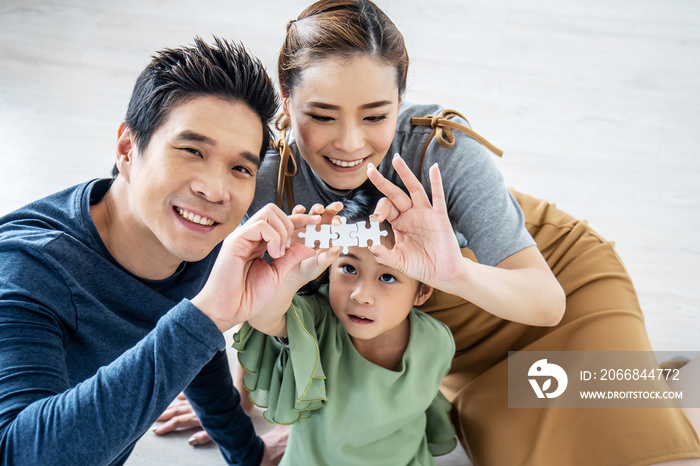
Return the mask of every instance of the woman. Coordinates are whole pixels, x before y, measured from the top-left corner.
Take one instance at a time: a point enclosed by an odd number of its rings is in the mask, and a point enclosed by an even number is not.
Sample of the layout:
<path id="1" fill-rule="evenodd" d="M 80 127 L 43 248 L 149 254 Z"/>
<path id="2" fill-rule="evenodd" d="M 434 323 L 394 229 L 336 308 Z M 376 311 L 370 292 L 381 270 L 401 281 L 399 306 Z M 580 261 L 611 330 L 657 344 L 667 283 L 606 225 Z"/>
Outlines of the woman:
<path id="1" fill-rule="evenodd" d="M 278 64 L 284 116 L 279 122 L 284 136 L 276 145 L 280 157 L 268 155 L 259 172 L 256 194 L 249 215 L 271 201 L 290 211 L 298 203 L 317 212 L 366 180 L 370 162 L 378 168 L 371 177 L 385 193 L 393 188 L 379 174 L 394 184 L 401 184 L 397 171 L 411 170 L 429 192 L 428 169 L 437 162 L 443 175 L 452 232 L 432 228 L 413 238 L 417 247 L 432 251 L 436 273 L 429 278 L 436 291 L 421 309 L 450 326 L 456 342 L 456 356 L 441 388 L 456 408 L 454 420 L 461 441 L 474 464 L 497 465 L 524 464 L 652 464 L 679 459 L 700 457 L 700 444 L 692 426 L 680 409 L 508 409 L 507 351 L 651 351 L 633 284 L 611 245 L 587 226 L 547 203 L 507 189 L 483 145 L 497 151 L 473 131 L 455 129 L 454 123 L 469 124 L 460 117 L 435 106 L 410 105 L 400 100 L 406 85 L 408 58 L 401 34 L 385 14 L 369 1 L 326 1 L 316 2 L 289 24 Z M 410 203 L 397 203 L 392 215 L 433 226 L 426 218 L 430 211 L 420 211 Z M 458 246 L 446 247 L 445 235 L 456 235 Z M 408 165 L 385 156 L 399 152 Z M 635 428 L 634 434 L 622 436 L 620 428 Z"/>

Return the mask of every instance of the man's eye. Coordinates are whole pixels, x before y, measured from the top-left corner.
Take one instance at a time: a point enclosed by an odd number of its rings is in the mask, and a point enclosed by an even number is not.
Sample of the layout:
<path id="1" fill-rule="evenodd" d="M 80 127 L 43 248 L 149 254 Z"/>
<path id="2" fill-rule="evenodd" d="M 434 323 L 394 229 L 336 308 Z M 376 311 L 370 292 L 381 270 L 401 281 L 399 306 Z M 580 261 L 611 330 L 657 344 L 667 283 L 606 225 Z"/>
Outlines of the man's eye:
<path id="1" fill-rule="evenodd" d="M 202 156 L 201 152 L 199 150 L 191 148 L 184 148 L 184 150 L 191 154 L 201 158 Z"/>
<path id="2" fill-rule="evenodd" d="M 237 166 L 232 169 L 235 171 L 237 171 L 248 175 L 253 176 L 253 172 L 247 168 L 243 166 Z"/>

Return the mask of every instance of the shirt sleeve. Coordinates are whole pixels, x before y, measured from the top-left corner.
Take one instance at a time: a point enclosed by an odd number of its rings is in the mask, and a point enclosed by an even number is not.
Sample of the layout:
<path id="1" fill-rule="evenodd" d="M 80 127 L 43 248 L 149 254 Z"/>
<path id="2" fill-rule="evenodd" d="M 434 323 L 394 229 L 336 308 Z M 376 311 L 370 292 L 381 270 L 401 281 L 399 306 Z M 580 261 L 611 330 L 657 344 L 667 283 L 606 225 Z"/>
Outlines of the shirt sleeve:
<path id="1" fill-rule="evenodd" d="M 494 156 L 483 145 L 466 134 L 455 129 L 450 130 L 455 141 L 451 148 L 442 147 L 435 137 L 429 144 L 421 167 L 420 156 L 431 130 L 431 126 L 418 126 L 410 124 L 410 116 L 423 116 L 427 113 L 440 113 L 436 106 L 409 106 L 401 119 L 400 132 L 397 136 L 397 149 L 404 157 L 414 173 L 421 173 L 421 182 L 431 197 L 429 169 L 436 162 L 439 166 L 443 182 L 450 220 L 462 247 L 469 247 L 475 254 L 479 262 L 486 265 L 495 266 L 504 259 L 526 247 L 535 244 L 525 227 L 524 216 L 520 207 L 505 185 L 503 177 L 494 160 Z M 385 169 L 390 170 L 392 182 L 401 183 L 388 161 Z M 453 121 L 469 127 L 468 122 L 456 116 Z"/>
<path id="2" fill-rule="evenodd" d="M 256 435 L 250 418 L 240 405 L 240 395 L 233 385 L 227 357 L 225 351 L 219 351 L 214 357 L 211 362 L 206 365 L 184 392 L 192 405 L 202 425 L 210 436 L 216 443 L 225 459 L 230 464 L 246 464 L 256 465 L 261 462 L 264 448 L 262 440 Z"/>
<path id="3" fill-rule="evenodd" d="M 326 377 L 322 366 L 316 317 L 319 313 L 317 308 L 318 302 L 315 297 L 295 296 L 291 305 L 286 314 L 288 337 L 283 339 L 266 335 L 253 328 L 246 322 L 234 336 L 234 348 L 238 350 L 238 359 L 246 373 L 244 377 L 244 385 L 250 393 L 251 401 L 258 406 L 265 409 L 263 416 L 270 423 L 289 425 L 310 417 L 310 412 L 321 408 L 327 399 L 325 381 Z"/>
<path id="4" fill-rule="evenodd" d="M 423 166 L 426 172 L 423 179 L 429 180 L 427 171 L 433 163 L 438 163 L 443 178 L 449 215 L 455 229 L 467 239 L 467 245 L 475 254 L 480 263 L 494 266 L 512 254 L 534 243 L 524 226 L 524 216 L 519 206 L 505 186 L 502 175 L 492 159 L 492 155 L 480 144 L 466 135 L 455 130 L 455 147 L 447 149 L 432 141 Z"/>
<path id="5" fill-rule="evenodd" d="M 212 321 L 187 300 L 183 300 L 160 319 L 154 329 L 134 346 L 118 355 L 111 363 L 102 367 L 92 376 L 74 386 L 70 385 L 64 343 L 70 332 L 72 296 L 58 274 L 31 254 L 4 251 L 0 256 L 3 274 L 0 290 L 0 431 L 0 463 L 18 465 L 121 464 L 129 454 L 135 442 L 224 345 L 225 340 Z M 230 458 L 241 458 L 240 464 L 254 464 L 250 450 L 260 450 L 259 441 L 250 443 L 230 453 Z M 30 278 L 35 284 L 30 293 L 21 284 Z M 24 270 L 24 275 L 17 278 L 17 270 Z"/>

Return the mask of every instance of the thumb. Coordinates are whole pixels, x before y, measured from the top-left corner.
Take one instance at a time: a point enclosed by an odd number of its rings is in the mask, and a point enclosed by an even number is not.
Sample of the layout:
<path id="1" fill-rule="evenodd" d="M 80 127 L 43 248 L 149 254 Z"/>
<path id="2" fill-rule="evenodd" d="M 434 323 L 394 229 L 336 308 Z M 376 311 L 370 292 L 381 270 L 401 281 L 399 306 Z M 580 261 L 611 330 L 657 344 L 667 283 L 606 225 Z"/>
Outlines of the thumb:
<path id="1" fill-rule="evenodd" d="M 319 272 L 321 272 L 330 266 L 334 261 L 338 259 L 341 249 L 340 247 L 334 247 L 323 251 L 319 256 L 317 260 Z"/>
<path id="2" fill-rule="evenodd" d="M 341 248 L 339 247 L 335 247 L 327 250 L 316 250 L 316 257 L 312 257 L 303 261 L 300 268 L 302 275 L 307 282 L 317 277 L 333 263 L 338 258 Z"/>
<path id="3" fill-rule="evenodd" d="M 398 270 L 399 268 L 398 258 L 393 249 L 389 249 L 380 243 L 376 244 L 373 243 L 369 248 L 370 252 L 375 256 L 377 262 L 388 267 L 393 268 Z"/>
<path id="4" fill-rule="evenodd" d="M 271 265 L 276 271 L 279 278 L 280 276 L 280 282 L 284 280 L 292 268 L 296 266 L 304 260 L 314 256 L 316 251 L 302 244 L 296 243 L 287 249 L 283 256 L 274 260 Z"/>

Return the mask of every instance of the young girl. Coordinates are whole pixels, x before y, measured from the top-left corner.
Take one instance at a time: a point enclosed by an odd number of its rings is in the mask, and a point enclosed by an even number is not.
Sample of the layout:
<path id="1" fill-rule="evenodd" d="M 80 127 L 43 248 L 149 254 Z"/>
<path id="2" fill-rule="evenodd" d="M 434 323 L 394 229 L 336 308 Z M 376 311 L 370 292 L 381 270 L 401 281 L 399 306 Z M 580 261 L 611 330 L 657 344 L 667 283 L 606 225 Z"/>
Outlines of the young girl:
<path id="1" fill-rule="evenodd" d="M 430 297 L 432 288 L 378 262 L 368 248 L 350 247 L 347 253 L 330 250 L 302 262 L 285 284 L 285 291 L 278 294 L 267 311 L 246 323 L 234 338 L 241 364 L 247 372 L 244 381 L 254 403 L 267 409 L 263 415 L 269 422 L 292 425 L 287 448 L 281 464 L 328 465 L 332 464 L 413 465 L 435 464 L 432 455 L 446 454 L 456 446 L 455 433 L 447 414 L 451 406 L 439 391 L 440 382 L 449 369 L 454 352 L 454 344 L 447 326 L 416 309 Z M 342 214 L 352 220 L 368 218 L 379 196 L 363 186 L 344 201 Z M 328 283 L 312 296 L 295 296 L 295 292 L 305 283 L 319 275 L 329 264 Z M 394 240 L 392 234 L 382 239 L 385 247 L 392 247 Z"/>

